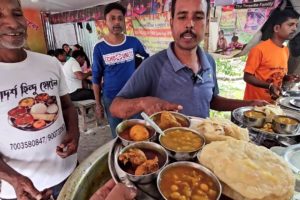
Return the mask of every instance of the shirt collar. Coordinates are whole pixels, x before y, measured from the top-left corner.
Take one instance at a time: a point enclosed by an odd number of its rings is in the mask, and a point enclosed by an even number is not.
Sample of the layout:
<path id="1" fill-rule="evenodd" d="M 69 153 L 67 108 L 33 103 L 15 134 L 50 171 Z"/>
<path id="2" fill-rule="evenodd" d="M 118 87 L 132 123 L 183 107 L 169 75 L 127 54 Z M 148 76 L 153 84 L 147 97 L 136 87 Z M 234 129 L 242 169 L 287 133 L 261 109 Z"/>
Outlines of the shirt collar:
<path id="1" fill-rule="evenodd" d="M 176 56 L 173 50 L 174 42 L 171 42 L 167 50 L 167 55 L 170 62 L 172 66 L 174 71 L 176 72 L 186 67 Z M 205 53 L 202 49 L 202 48 L 198 46 L 197 49 L 197 53 L 199 58 L 200 58 L 201 66 L 202 68 L 200 69 L 205 71 L 211 67 L 207 57 Z"/>

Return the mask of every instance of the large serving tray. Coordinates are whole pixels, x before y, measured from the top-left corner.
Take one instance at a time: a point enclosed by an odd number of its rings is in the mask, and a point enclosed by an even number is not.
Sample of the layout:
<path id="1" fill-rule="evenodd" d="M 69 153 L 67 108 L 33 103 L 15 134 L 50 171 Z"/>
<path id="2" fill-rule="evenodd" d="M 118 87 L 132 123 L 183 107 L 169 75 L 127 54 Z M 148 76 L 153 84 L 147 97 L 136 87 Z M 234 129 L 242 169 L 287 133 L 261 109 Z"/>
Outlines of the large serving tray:
<path id="1" fill-rule="evenodd" d="M 258 128 L 250 127 L 248 127 L 249 130 L 272 137 L 291 137 L 300 135 L 300 127 L 295 134 L 282 134 L 265 131 Z M 244 125 L 243 120 L 244 117 L 243 114 L 246 111 L 253 109 L 253 107 L 249 106 L 245 107 L 241 107 L 236 109 L 232 112 L 232 117 L 240 124 Z M 300 120 L 300 114 L 294 111 L 293 111 L 286 109 L 282 109 L 287 116 L 290 116 Z"/>

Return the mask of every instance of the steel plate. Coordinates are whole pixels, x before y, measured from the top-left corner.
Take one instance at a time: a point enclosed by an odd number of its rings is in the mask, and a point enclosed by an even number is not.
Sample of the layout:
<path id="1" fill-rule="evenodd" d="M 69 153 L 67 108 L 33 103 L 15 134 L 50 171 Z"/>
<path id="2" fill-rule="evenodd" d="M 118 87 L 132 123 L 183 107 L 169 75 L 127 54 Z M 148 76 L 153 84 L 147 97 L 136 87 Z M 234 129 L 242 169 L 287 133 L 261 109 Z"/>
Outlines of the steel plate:
<path id="1" fill-rule="evenodd" d="M 300 101 L 300 97 L 282 97 L 284 98 L 280 98 L 278 102 L 279 102 L 280 105 L 293 110 L 300 111 L 300 108 L 295 106 L 291 104 L 291 101 L 294 100 Z"/>
<path id="2" fill-rule="evenodd" d="M 243 107 L 235 109 L 232 113 L 233 118 L 239 123 L 246 127 L 243 122 L 243 117 L 244 119 L 243 113 L 246 111 L 253 109 L 255 107 L 248 106 L 247 107 Z M 296 133 L 292 134 L 282 134 L 265 131 L 262 130 L 257 128 L 252 127 L 248 127 L 249 130 L 259 133 L 271 136 L 276 137 L 280 136 L 285 137 L 297 136 L 300 135 L 300 128 L 298 129 Z M 300 115 L 297 113 L 286 109 L 282 109 L 287 116 L 293 117 L 299 120 L 300 120 Z"/>

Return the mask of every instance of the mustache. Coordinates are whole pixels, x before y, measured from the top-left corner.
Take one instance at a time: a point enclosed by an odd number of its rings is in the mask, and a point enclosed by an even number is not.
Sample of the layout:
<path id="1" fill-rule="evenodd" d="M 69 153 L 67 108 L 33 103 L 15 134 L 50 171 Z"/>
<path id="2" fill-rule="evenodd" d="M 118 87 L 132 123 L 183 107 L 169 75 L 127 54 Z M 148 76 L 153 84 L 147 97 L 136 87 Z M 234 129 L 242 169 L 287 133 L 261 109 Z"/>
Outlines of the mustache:
<path id="1" fill-rule="evenodd" d="M 180 37 L 184 37 L 185 34 L 189 34 L 193 36 L 191 37 L 196 37 L 196 33 L 195 35 L 194 31 L 191 30 L 193 29 L 187 29 L 186 31 L 180 34 Z"/>

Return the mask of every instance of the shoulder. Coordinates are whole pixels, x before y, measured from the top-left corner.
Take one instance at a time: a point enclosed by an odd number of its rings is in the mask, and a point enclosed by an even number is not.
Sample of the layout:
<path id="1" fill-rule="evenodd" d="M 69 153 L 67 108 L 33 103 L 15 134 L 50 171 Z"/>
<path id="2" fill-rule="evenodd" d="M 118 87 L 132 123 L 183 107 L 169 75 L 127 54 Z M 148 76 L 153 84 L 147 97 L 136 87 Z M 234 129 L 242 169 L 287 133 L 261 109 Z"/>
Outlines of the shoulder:
<path id="1" fill-rule="evenodd" d="M 104 39 L 103 38 L 101 39 L 95 44 L 94 48 L 97 48 L 105 44 L 106 44 Z"/>
<path id="2" fill-rule="evenodd" d="M 143 64 L 145 61 L 145 64 L 160 64 L 160 66 L 165 62 L 169 62 L 169 59 L 167 54 L 167 50 L 163 50 L 149 57 L 144 61 L 143 60 Z"/>
<path id="3" fill-rule="evenodd" d="M 42 68 L 44 65 L 46 68 L 50 66 L 53 67 L 58 66 L 56 67 L 60 67 L 60 64 L 58 60 L 54 57 L 44 54 L 31 51 L 26 50 L 28 58 L 29 59 L 38 64 L 40 63 Z"/>

